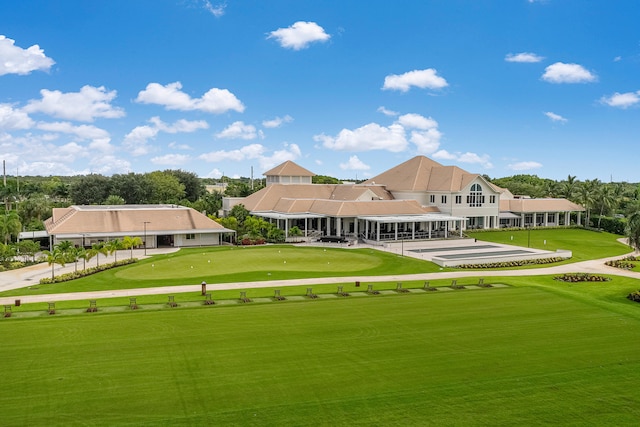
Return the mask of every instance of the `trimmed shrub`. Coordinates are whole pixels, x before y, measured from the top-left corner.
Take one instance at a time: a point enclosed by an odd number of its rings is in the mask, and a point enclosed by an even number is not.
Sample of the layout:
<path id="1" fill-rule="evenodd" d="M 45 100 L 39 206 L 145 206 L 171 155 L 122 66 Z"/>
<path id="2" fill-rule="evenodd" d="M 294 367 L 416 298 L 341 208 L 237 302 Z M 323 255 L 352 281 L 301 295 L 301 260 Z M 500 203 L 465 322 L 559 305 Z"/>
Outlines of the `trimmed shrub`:
<path id="1" fill-rule="evenodd" d="M 469 269 L 488 269 L 503 268 L 516 267 L 530 265 L 540 265 L 553 263 L 558 262 L 565 260 L 565 258 L 557 257 L 553 257 L 551 258 L 545 258 L 525 260 L 521 260 L 498 262 L 491 263 L 469 264 L 464 264 L 456 266 L 454 268 Z"/>
<path id="2" fill-rule="evenodd" d="M 601 282 L 610 281 L 611 279 L 607 277 L 599 275 L 596 275 L 588 273 L 566 273 L 563 275 L 554 277 L 554 281 L 555 280 L 567 282 Z"/>
<path id="3" fill-rule="evenodd" d="M 122 266 L 134 263 L 138 261 L 138 260 L 134 258 L 132 259 L 126 259 L 111 263 L 100 265 L 101 266 L 91 267 L 83 270 L 62 274 L 53 278 L 53 279 L 49 277 L 40 279 L 39 284 L 46 284 L 59 283 L 68 281 L 84 277 L 103 271 L 113 268 Z"/>

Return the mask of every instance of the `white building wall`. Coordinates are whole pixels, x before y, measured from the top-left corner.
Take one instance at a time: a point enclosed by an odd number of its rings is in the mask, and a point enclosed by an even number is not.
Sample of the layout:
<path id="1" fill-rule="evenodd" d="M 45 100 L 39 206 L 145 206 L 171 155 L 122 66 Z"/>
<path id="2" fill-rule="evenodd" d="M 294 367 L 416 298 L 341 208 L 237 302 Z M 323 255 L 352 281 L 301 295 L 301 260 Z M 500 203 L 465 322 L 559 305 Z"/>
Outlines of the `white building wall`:
<path id="1" fill-rule="evenodd" d="M 174 246 L 179 247 L 209 246 L 214 246 L 220 244 L 220 233 L 215 233 L 201 234 L 195 233 L 192 239 L 187 239 L 187 234 L 180 234 L 174 236 Z"/>

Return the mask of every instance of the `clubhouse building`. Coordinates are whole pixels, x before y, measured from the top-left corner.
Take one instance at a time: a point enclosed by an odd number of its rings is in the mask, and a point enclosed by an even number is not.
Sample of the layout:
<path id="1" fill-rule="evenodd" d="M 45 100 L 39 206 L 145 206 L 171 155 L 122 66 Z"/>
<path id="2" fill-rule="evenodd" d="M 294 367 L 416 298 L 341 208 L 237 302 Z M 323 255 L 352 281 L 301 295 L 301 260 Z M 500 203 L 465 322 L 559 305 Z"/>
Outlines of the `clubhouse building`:
<path id="1" fill-rule="evenodd" d="M 573 216 L 575 224 L 580 224 L 582 207 L 566 199 L 552 198 L 534 199 L 511 194 L 508 190 L 497 187 L 478 174 L 470 173 L 456 166 L 444 166 L 424 156 L 416 156 L 360 184 L 311 184 L 314 173 L 289 160 L 266 172 L 266 187 L 244 198 L 224 198 L 223 209 L 226 214 L 235 204 L 243 204 L 253 215 L 267 219 L 285 231 L 287 238 L 291 227 L 298 227 L 306 239 L 358 240 L 375 244 L 392 241 L 461 237 L 465 229 L 495 229 L 507 227 L 543 227 L 571 225 Z"/>
<path id="2" fill-rule="evenodd" d="M 88 247 L 95 243 L 118 239 L 128 236 L 141 238 L 146 248 L 167 247 L 188 247 L 221 245 L 223 237 L 236 232 L 225 228 L 205 215 L 191 208 L 175 205 L 119 205 L 115 206 L 99 205 L 90 206 L 72 206 L 65 208 L 54 208 L 52 217 L 44 222 L 47 236 L 49 237 L 51 247 L 61 241 L 68 240 L 79 246 Z"/>

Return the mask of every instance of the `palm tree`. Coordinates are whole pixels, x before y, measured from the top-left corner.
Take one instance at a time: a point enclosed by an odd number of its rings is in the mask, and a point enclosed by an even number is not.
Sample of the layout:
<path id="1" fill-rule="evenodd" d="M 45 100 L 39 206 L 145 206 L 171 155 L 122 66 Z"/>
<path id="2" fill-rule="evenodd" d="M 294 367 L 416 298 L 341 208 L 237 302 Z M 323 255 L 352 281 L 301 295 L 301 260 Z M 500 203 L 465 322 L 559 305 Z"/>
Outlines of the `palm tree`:
<path id="1" fill-rule="evenodd" d="M 628 238 L 628 242 L 629 246 L 633 248 L 637 251 L 640 250 L 640 211 L 635 211 L 628 219 L 627 225 L 625 231 Z"/>
<path id="2" fill-rule="evenodd" d="M 586 215 L 585 226 L 588 227 L 590 226 L 590 213 L 594 203 L 595 199 L 596 190 L 600 183 L 598 179 L 592 180 L 587 180 L 582 183 L 579 189 L 579 200 L 580 202 L 586 210 Z"/>
<path id="3" fill-rule="evenodd" d="M 66 261 L 66 257 L 64 252 L 59 249 L 54 247 L 52 251 L 47 250 L 43 251 L 44 256 L 45 255 L 47 263 L 52 267 L 51 271 L 51 275 L 52 281 L 54 278 L 54 270 L 55 264 L 59 264 L 64 268 Z"/>
<path id="4" fill-rule="evenodd" d="M 92 244 L 91 248 L 87 251 L 88 257 L 88 259 L 93 258 L 91 257 L 96 256 L 97 264 L 98 267 L 99 265 L 99 254 L 103 254 L 103 255 L 107 256 L 108 251 L 103 242 L 100 242 Z"/>
<path id="5" fill-rule="evenodd" d="M 117 251 L 122 248 L 123 242 L 118 239 L 114 239 L 107 242 L 106 241 L 105 247 L 108 251 L 109 255 L 114 254 L 115 258 L 115 262 L 117 262 Z"/>
<path id="6" fill-rule="evenodd" d="M 616 200 L 614 192 L 611 186 L 606 184 L 600 186 L 597 190 L 596 196 L 596 200 L 600 206 L 600 213 L 598 219 L 598 228 L 600 228 L 601 222 L 602 217 L 605 212 L 605 209 L 608 213 L 615 204 Z"/>
<path id="7" fill-rule="evenodd" d="M 130 259 L 131 258 L 132 260 L 133 256 L 133 248 L 142 245 L 143 241 L 140 237 L 136 237 L 126 236 L 123 238 L 123 242 L 122 244 L 124 249 L 130 249 L 131 253 Z"/>
<path id="8" fill-rule="evenodd" d="M 17 235 L 21 231 L 22 225 L 17 211 L 10 210 L 6 211 L 4 215 L 0 215 L 0 232 L 4 238 L 4 242 L 6 245 L 13 235 Z"/>
<path id="9" fill-rule="evenodd" d="M 86 269 L 87 251 L 85 248 L 81 247 L 77 247 L 76 249 L 75 247 L 75 258 L 76 264 L 77 266 L 77 261 L 81 259 L 83 260 L 83 270 L 85 270 Z"/>

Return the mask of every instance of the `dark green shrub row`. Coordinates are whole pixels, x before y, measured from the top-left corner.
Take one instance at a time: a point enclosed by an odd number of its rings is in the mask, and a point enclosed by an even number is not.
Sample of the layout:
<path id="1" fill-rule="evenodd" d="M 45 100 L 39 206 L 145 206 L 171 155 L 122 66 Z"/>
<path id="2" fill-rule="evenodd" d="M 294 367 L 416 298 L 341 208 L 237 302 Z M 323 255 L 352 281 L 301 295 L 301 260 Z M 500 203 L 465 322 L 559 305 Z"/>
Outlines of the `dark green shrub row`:
<path id="1" fill-rule="evenodd" d="M 610 281 L 611 279 L 607 277 L 599 275 L 596 275 L 588 273 L 566 273 L 563 275 L 554 277 L 555 281 L 556 280 L 567 282 L 601 282 Z"/>
<path id="2" fill-rule="evenodd" d="M 614 218 L 594 215 L 590 219 L 592 226 L 597 227 L 599 222 L 599 228 L 604 231 L 615 234 L 621 235 L 625 234 L 626 219 Z"/>
<path id="3" fill-rule="evenodd" d="M 475 269 L 482 268 L 486 269 L 501 268 L 516 267 L 530 265 L 539 265 L 552 263 L 559 262 L 564 260 L 564 258 L 558 257 L 553 257 L 551 258 L 547 258 L 524 260 L 519 260 L 499 262 L 490 263 L 474 264 L 464 264 L 456 266 L 456 268 L 467 269 Z"/>
<path id="4" fill-rule="evenodd" d="M 465 232 L 476 233 L 488 232 L 503 231 L 522 231 L 528 229 L 524 227 L 510 227 L 508 228 L 499 228 L 491 229 L 493 228 L 481 229 L 473 229 L 465 230 Z M 581 225 L 572 225 L 568 226 L 564 226 L 532 227 L 532 230 L 539 229 L 549 230 L 550 229 L 580 229 L 585 228 Z"/>
<path id="5" fill-rule="evenodd" d="M 130 264 L 137 262 L 137 258 L 129 258 L 131 259 L 120 260 L 116 262 L 105 264 L 99 266 L 93 267 L 88 268 L 83 270 L 62 274 L 53 278 L 44 278 L 40 279 L 39 284 L 45 284 L 60 283 L 84 277 L 103 271 L 113 268 Z"/>

